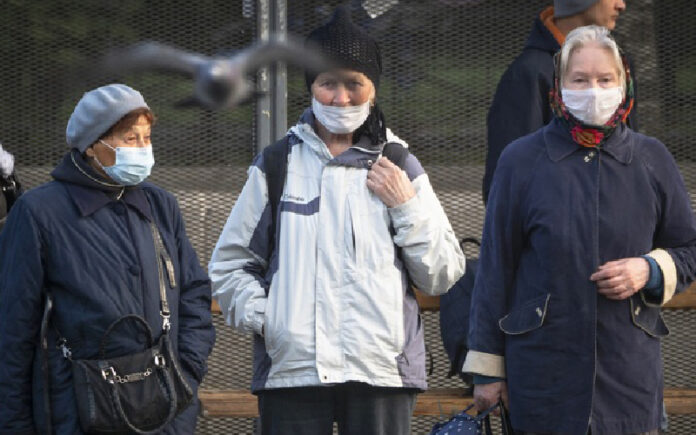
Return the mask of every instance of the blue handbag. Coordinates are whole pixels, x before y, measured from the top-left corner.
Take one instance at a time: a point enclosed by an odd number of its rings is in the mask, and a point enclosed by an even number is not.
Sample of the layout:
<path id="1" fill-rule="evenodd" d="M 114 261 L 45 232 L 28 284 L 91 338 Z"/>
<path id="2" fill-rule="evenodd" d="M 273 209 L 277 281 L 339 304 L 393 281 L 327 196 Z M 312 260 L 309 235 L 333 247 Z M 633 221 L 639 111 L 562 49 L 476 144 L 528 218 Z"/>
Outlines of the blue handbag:
<path id="1" fill-rule="evenodd" d="M 493 435 L 490 418 L 491 413 L 500 407 L 501 429 L 503 435 L 514 435 L 514 430 L 510 423 L 509 415 L 507 410 L 503 404 L 500 402 L 475 416 L 470 415 L 466 412 L 470 410 L 475 406 L 473 404 L 457 414 L 447 421 L 436 423 L 431 430 L 430 435 L 457 435 L 480 434 Z"/>

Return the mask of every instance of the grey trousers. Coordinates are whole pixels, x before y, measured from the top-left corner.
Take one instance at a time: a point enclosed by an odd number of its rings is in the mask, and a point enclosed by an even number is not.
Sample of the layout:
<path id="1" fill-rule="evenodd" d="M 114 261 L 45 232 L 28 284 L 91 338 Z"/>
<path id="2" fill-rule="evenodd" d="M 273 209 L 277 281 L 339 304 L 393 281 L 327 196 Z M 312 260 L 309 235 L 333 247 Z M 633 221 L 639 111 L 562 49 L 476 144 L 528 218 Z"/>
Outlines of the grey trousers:
<path id="1" fill-rule="evenodd" d="M 363 383 L 351 382 L 334 386 L 320 387 L 306 387 L 266 390 L 259 394 L 260 427 L 262 435 L 329 435 L 333 433 L 333 423 L 337 423 L 339 435 L 410 435 L 410 423 L 416 399 L 417 390 L 410 389 L 373 387 Z"/>

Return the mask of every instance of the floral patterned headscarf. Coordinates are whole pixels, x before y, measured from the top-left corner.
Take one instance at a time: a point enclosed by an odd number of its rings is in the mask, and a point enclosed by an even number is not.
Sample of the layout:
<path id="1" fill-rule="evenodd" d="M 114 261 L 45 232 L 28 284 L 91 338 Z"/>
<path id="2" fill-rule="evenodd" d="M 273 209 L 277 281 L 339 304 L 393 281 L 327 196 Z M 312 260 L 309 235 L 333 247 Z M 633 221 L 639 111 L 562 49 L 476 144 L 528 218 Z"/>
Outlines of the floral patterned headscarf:
<path id="1" fill-rule="evenodd" d="M 611 135 L 620 123 L 625 123 L 634 105 L 634 87 L 629 65 L 625 56 L 621 53 L 621 58 L 625 71 L 626 87 L 624 99 L 615 112 L 605 124 L 601 126 L 589 126 L 578 119 L 571 113 L 567 109 L 562 99 L 561 88 L 559 81 L 560 59 L 560 51 L 554 57 L 554 85 L 549 94 L 550 105 L 555 117 L 559 119 L 568 129 L 574 141 L 580 145 L 586 147 L 595 147 L 600 148 Z"/>

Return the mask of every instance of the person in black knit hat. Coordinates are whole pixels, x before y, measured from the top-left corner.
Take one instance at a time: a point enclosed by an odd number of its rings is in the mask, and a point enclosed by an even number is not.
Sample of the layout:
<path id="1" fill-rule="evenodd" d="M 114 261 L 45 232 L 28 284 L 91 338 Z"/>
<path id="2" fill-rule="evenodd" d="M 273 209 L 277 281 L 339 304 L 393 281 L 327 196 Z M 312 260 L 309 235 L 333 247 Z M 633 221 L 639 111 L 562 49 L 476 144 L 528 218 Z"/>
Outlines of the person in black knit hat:
<path id="1" fill-rule="evenodd" d="M 381 52 L 376 41 L 369 36 L 364 30 L 353 24 L 348 10 L 344 7 L 338 7 L 332 20 L 325 25 L 318 28 L 311 32 L 306 41 L 306 45 L 315 47 L 331 60 L 345 69 L 361 73 L 369 79 L 376 90 L 379 86 L 380 76 L 382 72 L 382 65 Z M 353 134 L 353 143 L 357 142 L 363 135 L 367 135 L 374 144 L 386 142 L 386 124 L 383 114 L 373 99 L 367 119 Z M 318 75 L 318 73 L 307 71 L 304 76 L 309 92 Z"/>
<path id="2" fill-rule="evenodd" d="M 383 65 L 377 42 L 353 23 L 347 10 L 339 8 L 329 23 L 311 32 L 306 42 L 334 61 L 335 69 L 305 75 L 312 103 L 283 139 L 269 148 L 288 147 L 288 158 L 269 159 L 270 153 L 261 153 L 250 168 L 248 180 L 231 213 L 208 266 L 216 298 L 228 322 L 241 331 L 254 334 L 254 367 L 251 391 L 258 394 L 262 434 L 331 434 L 336 422 L 340 434 L 408 434 L 417 392 L 427 389 L 423 329 L 409 278 L 420 290 L 433 295 L 444 293 L 464 272 L 464 258 L 451 227 L 420 163 L 412 154 L 391 155 L 399 166 L 382 155 L 386 142 L 405 144 L 386 127 L 385 118 L 375 103 Z M 288 165 L 280 202 L 270 202 L 274 169 L 273 160 Z"/>

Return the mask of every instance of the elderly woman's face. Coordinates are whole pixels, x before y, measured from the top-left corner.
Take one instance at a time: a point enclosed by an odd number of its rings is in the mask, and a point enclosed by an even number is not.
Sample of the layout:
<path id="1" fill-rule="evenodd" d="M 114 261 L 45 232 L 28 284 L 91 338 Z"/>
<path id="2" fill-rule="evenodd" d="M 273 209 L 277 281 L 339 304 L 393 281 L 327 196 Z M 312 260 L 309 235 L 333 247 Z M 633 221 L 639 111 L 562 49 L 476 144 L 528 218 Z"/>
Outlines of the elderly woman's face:
<path id="1" fill-rule="evenodd" d="M 371 80 L 366 76 L 359 72 L 348 70 L 338 70 L 319 74 L 316 78 L 311 87 L 311 91 L 314 98 L 323 105 L 344 107 L 345 106 L 355 106 L 363 104 L 369 100 L 373 100 L 375 96 L 375 89 Z"/>
<path id="2" fill-rule="evenodd" d="M 567 89 L 574 90 L 581 90 L 591 88 L 610 88 L 620 86 L 619 75 L 619 71 L 614 59 L 610 51 L 594 43 L 590 43 L 572 52 L 569 58 L 566 71 L 563 78 L 562 86 Z"/>
<path id="3" fill-rule="evenodd" d="M 145 115 L 141 115 L 137 119 L 130 127 L 114 132 L 108 136 L 104 137 L 102 140 L 114 148 L 121 147 L 142 147 L 151 146 L 151 122 Z M 115 164 L 115 152 L 107 146 L 98 141 L 96 144 L 86 150 L 86 154 L 91 157 L 96 156 L 103 166 L 111 166 Z"/>

